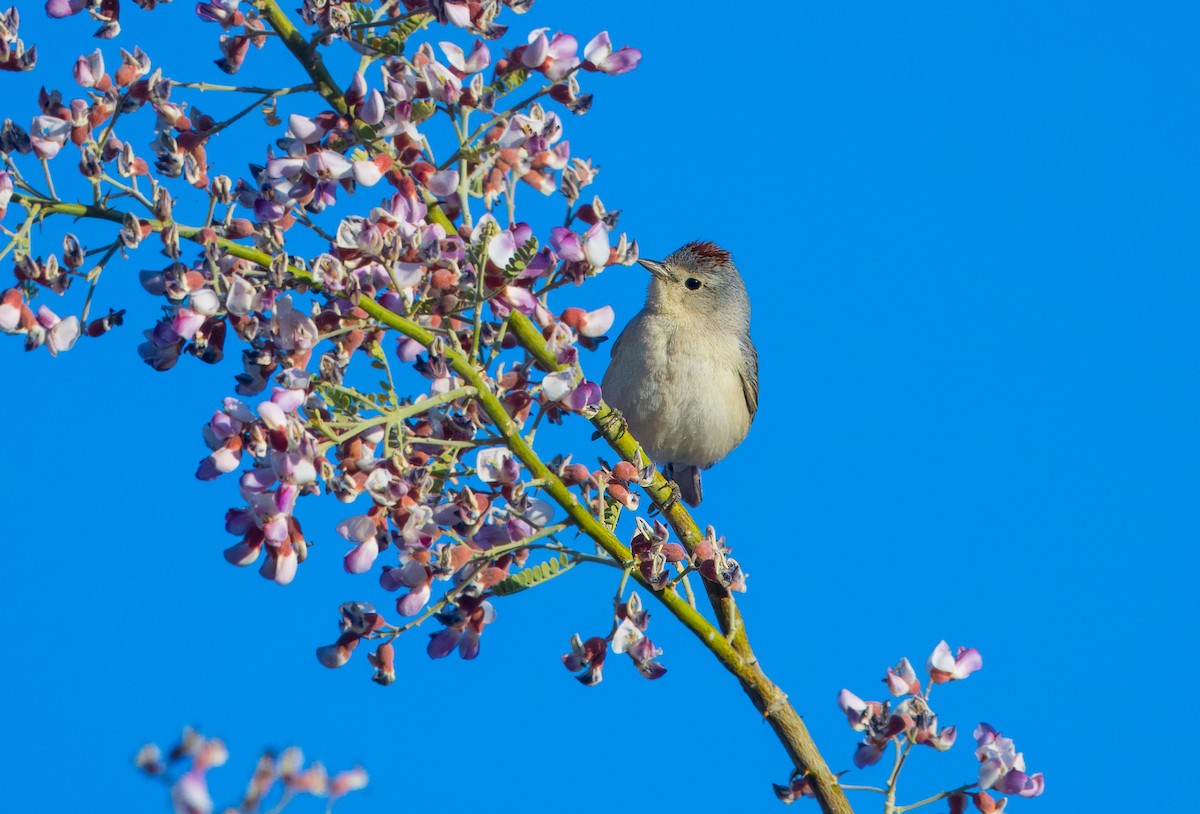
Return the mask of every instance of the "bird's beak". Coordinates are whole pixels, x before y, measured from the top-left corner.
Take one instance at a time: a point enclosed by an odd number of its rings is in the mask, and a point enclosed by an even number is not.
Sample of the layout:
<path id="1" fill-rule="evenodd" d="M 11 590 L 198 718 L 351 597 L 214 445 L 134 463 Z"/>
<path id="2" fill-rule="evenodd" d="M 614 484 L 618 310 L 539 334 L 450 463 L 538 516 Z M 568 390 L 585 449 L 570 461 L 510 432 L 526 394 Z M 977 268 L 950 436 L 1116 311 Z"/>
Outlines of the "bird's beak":
<path id="1" fill-rule="evenodd" d="M 675 276 L 663 263 L 639 258 L 638 263 L 648 270 L 654 276 L 659 279 L 672 282 L 677 281 Z"/>

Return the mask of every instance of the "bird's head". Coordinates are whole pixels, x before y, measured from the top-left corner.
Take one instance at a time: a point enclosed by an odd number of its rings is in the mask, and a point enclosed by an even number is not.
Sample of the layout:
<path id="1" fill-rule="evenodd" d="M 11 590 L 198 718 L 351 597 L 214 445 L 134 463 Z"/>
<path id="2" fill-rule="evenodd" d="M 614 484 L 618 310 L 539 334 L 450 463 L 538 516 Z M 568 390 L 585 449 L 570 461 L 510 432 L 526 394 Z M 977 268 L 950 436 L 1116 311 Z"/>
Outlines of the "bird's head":
<path id="1" fill-rule="evenodd" d="M 672 314 L 684 314 L 706 316 L 712 319 L 733 319 L 749 321 L 749 303 L 743 282 L 729 252 L 710 242 L 691 242 L 672 252 L 662 261 L 638 260 L 653 276 L 647 298 L 647 305 L 657 311 Z"/>

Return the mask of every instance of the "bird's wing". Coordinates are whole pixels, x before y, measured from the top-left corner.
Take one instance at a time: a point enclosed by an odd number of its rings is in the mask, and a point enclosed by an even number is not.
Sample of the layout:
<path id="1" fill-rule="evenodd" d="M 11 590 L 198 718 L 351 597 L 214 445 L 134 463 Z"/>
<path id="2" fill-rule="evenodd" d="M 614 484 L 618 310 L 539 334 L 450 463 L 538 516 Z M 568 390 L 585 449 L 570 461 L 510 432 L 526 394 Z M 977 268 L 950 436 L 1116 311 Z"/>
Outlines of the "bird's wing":
<path id="1" fill-rule="evenodd" d="M 620 351 L 621 344 L 626 337 L 636 332 L 643 316 L 644 310 L 638 312 L 625 327 L 613 343 L 610 352 L 610 358 L 616 359 Z"/>
<path id="2" fill-rule="evenodd" d="M 628 325 L 621 333 L 613 343 L 610 350 L 610 358 L 615 359 L 618 354 L 620 345 L 625 336 L 628 331 Z"/>
<path id="3" fill-rule="evenodd" d="M 752 421 L 758 409 L 758 358 L 756 350 L 748 336 L 741 341 L 741 348 L 743 359 L 743 365 L 739 373 L 743 389 L 744 397 Z"/>

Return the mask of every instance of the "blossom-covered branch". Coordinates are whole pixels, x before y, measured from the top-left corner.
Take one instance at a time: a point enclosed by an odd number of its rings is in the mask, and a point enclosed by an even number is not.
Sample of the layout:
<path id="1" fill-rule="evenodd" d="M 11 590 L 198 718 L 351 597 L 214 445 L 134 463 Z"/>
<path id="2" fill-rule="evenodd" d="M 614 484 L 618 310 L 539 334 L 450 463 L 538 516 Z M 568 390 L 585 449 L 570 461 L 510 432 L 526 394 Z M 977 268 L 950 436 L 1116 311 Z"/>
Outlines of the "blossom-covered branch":
<path id="1" fill-rule="evenodd" d="M 896 803 L 899 776 L 915 745 L 928 746 L 940 753 L 950 750 L 957 741 L 957 727 L 939 728 L 939 720 L 930 703 L 933 686 L 963 680 L 983 667 L 982 655 L 974 648 L 959 648 L 956 655 L 944 640 L 934 648 L 926 663 L 928 682 L 924 689 L 908 658 L 902 658 L 895 667 L 888 667 L 883 681 L 892 697 L 902 699 L 893 707 L 891 701 L 865 701 L 847 689 L 840 690 L 837 702 L 852 729 L 864 735 L 853 756 L 854 767 L 864 769 L 880 762 L 891 744 L 895 746 L 893 764 L 883 787 L 843 784 L 844 789 L 876 792 L 884 795 L 883 814 L 900 814 L 947 798 L 952 814 L 962 814 L 971 801 L 982 814 L 989 814 L 1006 808 L 1007 798 L 995 799 L 988 791 L 1028 798 L 1039 797 L 1044 791 L 1043 773 L 1027 774 L 1023 754 L 1016 751 L 1012 740 L 1003 737 L 987 723 L 982 723 L 973 731 L 977 746 L 975 755 L 979 762 L 978 778 L 910 804 L 902 805 Z M 807 791 L 807 780 L 801 777 L 784 786 L 776 785 L 776 795 L 789 804 Z"/>
<path id="2" fill-rule="evenodd" d="M 120 258 L 162 253 L 140 272 L 141 285 L 165 307 L 137 351 L 154 370 L 166 371 L 189 356 L 214 365 L 235 349 L 241 367 L 201 431 L 206 449 L 195 477 L 236 482 L 236 502 L 225 515 L 226 559 L 282 586 L 302 578 L 312 539 L 301 524 L 302 499 L 324 494 L 354 506 L 330 532 L 343 540 L 342 569 L 377 580 L 379 602 L 357 599 L 340 603 L 337 636 L 316 651 L 320 664 L 334 669 L 349 664 L 363 641 L 373 681 L 395 681 L 395 640 L 422 625 L 434 626 L 425 648 L 430 657 L 476 658 L 501 601 L 584 567 L 607 567 L 617 589 L 590 636 L 564 630 L 563 664 L 584 684 L 599 684 L 608 652 L 628 657 L 637 673 L 654 681 L 668 670 L 650 636 L 644 597 L 652 597 L 731 672 L 780 738 L 794 770 L 789 794 L 814 796 L 825 812 L 850 812 L 843 788 L 822 758 L 798 713 L 763 670 L 733 598 L 747 582 L 723 535 L 700 528 L 601 394 L 588 354 L 602 347 L 615 316 L 611 307 L 589 310 L 556 302 L 609 267 L 637 262 L 638 244 L 617 230 L 621 213 L 586 191 L 599 169 L 565 140 L 566 120 L 589 111 L 595 74 L 620 75 L 637 68 L 642 54 L 600 31 L 583 44 L 570 34 L 539 28 L 494 53 L 507 28 L 498 15 L 526 10 L 530 1 L 406 0 L 356 4 L 303 0 L 296 20 L 274 0 L 204 0 L 194 13 L 215 34 L 214 63 L 226 75 L 253 68 L 262 49 L 295 68 L 285 84 L 176 81 L 142 49 L 82 54 L 75 63 L 76 94 L 43 89 L 27 128 L 7 119 L 0 130 L 0 219 L 11 205 L 25 211 L 4 230 L 17 282 L 0 294 L 0 329 L 57 355 L 122 324 L 123 310 L 92 318 L 104 269 Z M 593 468 L 575 461 L 581 450 L 538 450 L 538 427 L 583 418 L 617 457 Z M 239 147 L 219 138 L 258 115 L 269 134 L 242 177 L 215 174 L 213 155 Z M 100 22 L 103 40 L 120 34 L 120 0 L 49 0 L 45 9 L 53 18 L 87 14 Z M 19 16 L 10 10 L 0 31 L 0 65 L 32 69 L 37 53 L 18 38 Z M 560 198 L 564 214 L 549 229 L 518 218 L 517 191 Z M 34 225 L 71 218 L 91 223 L 46 252 Z M 471 43 L 411 42 L 417 32 L 436 23 L 471 35 Z M 195 97 L 205 95 L 235 102 L 228 110 L 201 112 Z M 350 65 L 344 83 L 335 76 L 338 50 Z M 697 604 L 692 582 L 703 585 L 711 612 Z M 76 314 L 71 287 L 82 282 L 87 286 Z M 882 752 L 887 721 L 868 747 Z M 129 136 L 139 125 L 153 132 L 150 140 Z"/>

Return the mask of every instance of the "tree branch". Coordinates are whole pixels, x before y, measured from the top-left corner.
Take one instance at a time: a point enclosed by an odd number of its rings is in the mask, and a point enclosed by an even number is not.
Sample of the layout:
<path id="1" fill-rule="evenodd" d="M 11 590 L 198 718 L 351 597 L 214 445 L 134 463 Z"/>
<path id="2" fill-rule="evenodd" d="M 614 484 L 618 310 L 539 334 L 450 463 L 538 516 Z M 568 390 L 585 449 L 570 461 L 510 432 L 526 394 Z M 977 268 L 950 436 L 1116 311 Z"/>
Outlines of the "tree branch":
<path id="1" fill-rule="evenodd" d="M 765 717 L 789 755 L 797 771 L 807 776 L 824 814 L 853 814 L 847 798 L 826 764 L 802 720 L 781 689 L 766 676 L 752 650 L 735 603 L 726 590 L 706 580 L 705 585 L 722 630 L 717 629 L 672 588 L 651 592 L 737 679 L 756 708 Z M 585 506 L 529 445 L 491 386 L 479 365 L 465 354 L 449 347 L 442 352 L 455 373 L 476 390 L 475 398 L 507 446 L 576 525 L 622 566 L 628 567 L 633 559 L 628 547 Z M 665 478 L 655 469 L 645 491 L 674 529 L 689 552 L 704 538 L 693 518 L 679 501 L 667 505 L 672 493 Z M 98 205 L 62 203 L 14 193 L 13 201 L 27 208 L 40 207 L 42 215 L 63 214 L 122 223 L 126 213 Z M 651 463 L 633 436 L 612 426 L 613 410 L 604 404 L 591 420 L 605 440 L 620 455 L 641 468 Z M 435 341 L 437 335 L 364 295 L 357 304 L 378 322 L 428 347 Z M 514 311 L 507 322 L 521 345 L 547 370 L 561 370 L 537 329 L 527 318 Z M 219 236 L 214 239 L 225 252 L 269 269 L 272 258 L 267 253 Z M 202 228 L 173 223 L 180 238 L 201 242 Z M 319 288 L 307 270 L 287 266 L 294 279 Z M 430 209 L 430 219 L 452 230 L 453 226 L 438 207 Z M 142 220 L 159 233 L 165 225 L 155 219 Z M 649 589 L 636 569 L 631 576 Z"/>
<path id="2" fill-rule="evenodd" d="M 738 654 L 744 669 L 733 671 L 756 707 L 767 719 L 793 760 L 796 769 L 810 778 L 824 812 L 848 812 L 852 810 L 836 778 L 828 768 L 800 717 L 788 701 L 786 694 L 766 676 L 752 650 L 736 604 L 728 591 L 715 583 L 703 580 L 710 601 L 723 631 Z M 642 488 L 674 530 L 687 550 L 691 553 L 704 536 L 682 501 L 673 500 L 669 483 L 655 467 L 650 482 Z M 600 409 L 590 420 L 611 448 L 640 469 L 652 463 L 632 434 L 622 430 L 609 406 L 602 402 Z M 538 328 L 525 315 L 513 310 L 507 323 L 520 344 L 550 373 L 570 367 L 558 363 Z"/>
<path id="3" fill-rule="evenodd" d="M 318 92 L 339 114 L 348 115 L 349 110 L 342 92 L 325 65 L 318 51 L 312 47 L 275 0 L 255 0 L 255 5 L 269 24 L 313 81 Z"/>

